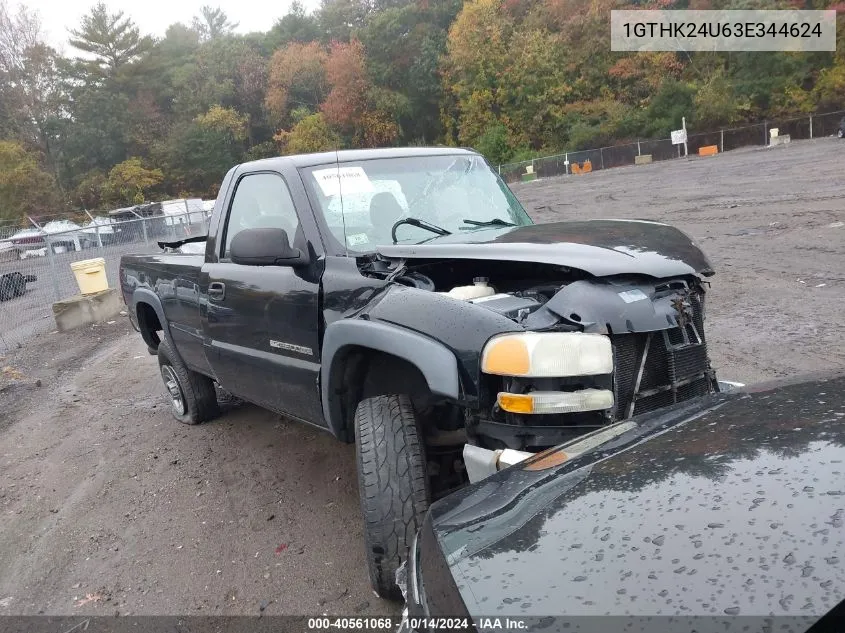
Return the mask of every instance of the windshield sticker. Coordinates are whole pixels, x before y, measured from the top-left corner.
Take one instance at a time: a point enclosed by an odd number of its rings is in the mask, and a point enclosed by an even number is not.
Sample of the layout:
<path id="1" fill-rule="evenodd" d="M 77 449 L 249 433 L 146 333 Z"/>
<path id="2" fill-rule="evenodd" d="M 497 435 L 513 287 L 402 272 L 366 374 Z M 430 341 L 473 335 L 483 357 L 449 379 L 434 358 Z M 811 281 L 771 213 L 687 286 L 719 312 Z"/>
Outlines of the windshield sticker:
<path id="1" fill-rule="evenodd" d="M 374 191 L 373 186 L 362 167 L 333 167 L 312 172 L 315 179 L 324 194 L 329 197 L 336 196 L 341 193 L 345 194 L 368 193 Z"/>
<path id="2" fill-rule="evenodd" d="M 369 243 L 369 239 L 366 233 L 360 233 L 358 234 L 352 234 L 347 237 L 347 244 L 350 246 L 355 246 L 363 244 Z"/>
<path id="3" fill-rule="evenodd" d="M 648 296 L 639 289 L 630 290 L 618 293 L 625 303 L 630 303 L 648 299 Z"/>

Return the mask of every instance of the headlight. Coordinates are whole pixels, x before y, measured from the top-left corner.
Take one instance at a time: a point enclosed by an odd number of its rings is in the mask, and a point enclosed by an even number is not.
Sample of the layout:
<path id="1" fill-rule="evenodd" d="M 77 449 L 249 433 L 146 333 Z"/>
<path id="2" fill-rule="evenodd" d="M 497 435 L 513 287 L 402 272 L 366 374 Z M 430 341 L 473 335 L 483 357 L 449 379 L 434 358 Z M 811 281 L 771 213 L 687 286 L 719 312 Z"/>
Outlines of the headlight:
<path id="1" fill-rule="evenodd" d="M 484 348 L 481 361 L 482 373 L 520 377 L 568 377 L 610 374 L 613 370 L 613 353 L 609 337 L 599 334 L 590 334 L 575 332 L 562 332 L 546 333 L 524 332 L 493 337 Z"/>

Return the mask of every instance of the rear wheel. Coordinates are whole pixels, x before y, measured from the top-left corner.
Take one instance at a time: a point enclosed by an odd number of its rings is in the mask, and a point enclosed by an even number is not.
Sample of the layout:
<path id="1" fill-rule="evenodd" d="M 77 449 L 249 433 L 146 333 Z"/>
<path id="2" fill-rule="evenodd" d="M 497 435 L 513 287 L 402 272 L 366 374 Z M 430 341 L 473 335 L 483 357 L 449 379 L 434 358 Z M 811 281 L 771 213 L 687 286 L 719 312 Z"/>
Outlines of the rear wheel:
<path id="1" fill-rule="evenodd" d="M 430 495 L 422 437 L 418 429 L 418 419 L 409 397 L 404 395 L 382 395 L 362 400 L 356 411 L 355 424 L 359 488 L 364 524 L 367 563 L 372 586 L 379 596 L 393 600 L 402 600 L 401 592 L 395 581 L 396 571 L 406 555 L 430 502 Z"/>
<path id="2" fill-rule="evenodd" d="M 161 375 L 166 388 L 172 414 L 179 422 L 192 425 L 207 421 L 219 415 L 219 410 L 214 383 L 211 379 L 187 368 L 179 357 L 168 338 L 165 338 L 158 347 L 158 356 Z"/>

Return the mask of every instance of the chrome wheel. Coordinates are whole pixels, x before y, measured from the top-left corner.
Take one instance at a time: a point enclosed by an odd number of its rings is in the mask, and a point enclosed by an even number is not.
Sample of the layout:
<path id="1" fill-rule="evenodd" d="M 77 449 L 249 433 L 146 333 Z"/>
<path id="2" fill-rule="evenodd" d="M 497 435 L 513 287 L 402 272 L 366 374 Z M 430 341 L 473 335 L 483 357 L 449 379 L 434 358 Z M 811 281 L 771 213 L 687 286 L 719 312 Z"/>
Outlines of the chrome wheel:
<path id="1" fill-rule="evenodd" d="M 162 377 L 169 394 L 171 401 L 171 405 L 175 414 L 178 416 L 184 415 L 186 410 L 184 400 L 181 389 L 179 385 L 177 377 L 173 369 L 170 365 L 163 365 L 161 368 Z"/>

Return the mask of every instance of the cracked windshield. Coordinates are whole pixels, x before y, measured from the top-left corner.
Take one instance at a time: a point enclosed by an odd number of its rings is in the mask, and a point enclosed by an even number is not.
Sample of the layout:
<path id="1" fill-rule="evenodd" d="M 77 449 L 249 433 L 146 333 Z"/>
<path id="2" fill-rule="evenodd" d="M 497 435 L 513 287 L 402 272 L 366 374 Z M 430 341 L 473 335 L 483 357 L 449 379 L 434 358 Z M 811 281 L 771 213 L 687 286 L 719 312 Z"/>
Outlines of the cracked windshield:
<path id="1" fill-rule="evenodd" d="M 483 160 L 473 155 L 444 155 L 346 162 L 329 166 L 323 165 L 305 170 L 305 179 L 318 201 L 319 207 L 334 238 L 352 250 L 365 251 L 378 245 L 398 243 L 417 243 L 441 236 L 483 229 L 532 224 L 531 220 L 519 202 Z"/>

